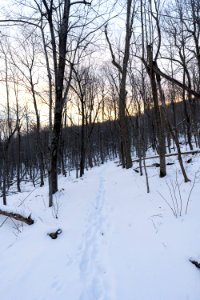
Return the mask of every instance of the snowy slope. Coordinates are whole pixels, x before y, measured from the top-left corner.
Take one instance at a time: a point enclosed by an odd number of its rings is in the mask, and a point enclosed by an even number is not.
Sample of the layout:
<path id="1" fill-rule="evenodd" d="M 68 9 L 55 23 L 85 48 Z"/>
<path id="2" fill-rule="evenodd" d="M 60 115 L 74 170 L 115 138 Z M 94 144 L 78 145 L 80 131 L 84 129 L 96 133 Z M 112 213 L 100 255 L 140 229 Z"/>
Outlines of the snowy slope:
<path id="1" fill-rule="evenodd" d="M 36 222 L 30 226 L 20 224 L 9 219 L 0 227 L 0 295 L 0 299 L 5 300 L 154 300 L 200 300 L 200 271 L 189 262 L 189 258 L 200 259 L 200 183 L 198 171 L 200 158 L 193 156 L 193 163 L 186 165 L 190 183 L 184 183 L 177 164 L 168 167 L 168 176 L 163 179 L 158 179 L 158 169 L 154 167 L 148 167 L 151 194 L 146 194 L 145 178 L 132 170 L 122 170 L 114 161 L 95 168 L 87 172 L 83 179 L 76 179 L 72 176 L 65 178 L 60 178 L 59 184 L 60 190 L 56 196 L 54 210 L 48 208 L 48 194 L 47 187 L 33 189 L 31 186 L 25 185 L 23 193 L 8 197 L 9 210 L 19 209 L 25 213 L 31 213 Z M 175 176 L 177 172 L 182 200 L 182 216 L 175 218 L 163 197 L 171 203 L 169 187 L 175 186 Z M 63 229 L 62 233 L 55 241 L 46 234 L 59 228 Z M 188 212 L 185 216 L 185 207 L 193 182 L 196 173 L 196 182 L 191 195 Z M 176 193 L 178 206 L 180 209 L 180 199 Z M 0 217 L 1 225 L 6 217 Z M 155 161 L 151 160 L 146 163 L 150 165 Z M 172 157 L 167 160 L 172 161 Z"/>

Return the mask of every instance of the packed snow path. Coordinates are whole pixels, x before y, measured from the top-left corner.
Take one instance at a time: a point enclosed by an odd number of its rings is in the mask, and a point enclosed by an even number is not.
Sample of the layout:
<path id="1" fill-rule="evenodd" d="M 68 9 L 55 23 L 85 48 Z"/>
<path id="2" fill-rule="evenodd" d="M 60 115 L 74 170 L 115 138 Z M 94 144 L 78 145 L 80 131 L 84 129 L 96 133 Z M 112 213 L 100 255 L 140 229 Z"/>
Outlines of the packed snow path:
<path id="1" fill-rule="evenodd" d="M 0 249 L 0 288 L 2 300 L 152 300 L 200 300 L 200 272 L 189 261 L 189 257 L 200 259 L 200 203 L 198 197 L 200 190 L 199 182 L 196 184 L 189 212 L 176 220 L 158 192 L 167 198 L 169 193 L 166 183 L 174 177 L 176 170 L 176 166 L 172 166 L 166 179 L 162 180 L 157 177 L 157 168 L 149 169 L 149 174 L 151 193 L 146 195 L 145 178 L 140 176 L 132 170 L 123 170 L 114 163 L 108 163 L 100 167 L 97 167 L 87 172 L 83 179 L 74 179 L 73 176 L 65 178 L 60 178 L 60 189 L 54 200 L 55 205 L 53 210 L 48 208 L 48 194 L 47 187 L 36 189 L 21 206 L 26 212 L 30 211 L 36 221 L 35 225 L 21 227 L 17 222 L 13 223 L 9 218 L 0 228 L 0 236 L 1 240 Z M 24 185 L 25 192 L 8 198 L 9 205 L 14 209 L 30 194 L 32 187 Z M 51 240 L 47 233 L 62 227 L 63 233 L 55 240 Z M 181 186 L 184 205 L 192 183 Z M 188 175 L 193 176 L 197 164 L 193 165 Z M 1 217 L 1 223 L 6 219 Z"/>
<path id="2" fill-rule="evenodd" d="M 107 270 L 107 267 L 105 263 L 105 258 L 102 254 L 105 247 L 105 239 L 107 239 L 108 231 L 109 230 L 108 223 L 109 218 L 107 214 L 108 210 L 106 206 L 107 205 L 105 197 L 105 168 L 102 168 L 99 174 L 99 184 L 98 189 L 95 200 L 91 205 L 88 215 L 86 230 L 82 243 L 83 247 L 82 246 L 80 265 L 80 270 L 82 285 L 82 292 L 79 300 L 100 299 L 111 299 L 109 281 L 110 275 Z"/>

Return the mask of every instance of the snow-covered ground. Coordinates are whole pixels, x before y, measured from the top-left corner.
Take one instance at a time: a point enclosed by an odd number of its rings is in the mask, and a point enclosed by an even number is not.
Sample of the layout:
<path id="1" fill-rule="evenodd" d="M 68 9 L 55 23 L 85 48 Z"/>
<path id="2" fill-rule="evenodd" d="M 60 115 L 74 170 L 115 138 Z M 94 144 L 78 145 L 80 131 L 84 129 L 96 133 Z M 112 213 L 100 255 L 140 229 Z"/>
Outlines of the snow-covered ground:
<path id="1" fill-rule="evenodd" d="M 23 193 L 13 195 L 8 197 L 9 210 L 24 212 L 25 216 L 31 212 L 36 224 L 28 226 L 1 216 L 0 221 L 0 291 L 0 299 L 5 300 L 163 300 L 200 300 L 200 271 L 188 259 L 200 260 L 200 176 L 198 172 L 200 165 L 200 157 L 192 156 L 192 163 L 186 165 L 186 169 L 191 182 L 184 183 L 177 163 L 168 167 L 168 176 L 162 179 L 158 177 L 158 167 L 148 167 L 150 187 L 150 194 L 146 193 L 145 177 L 140 175 L 133 170 L 124 170 L 119 167 L 116 162 L 110 162 L 88 171 L 83 179 L 76 179 L 73 173 L 68 177 L 59 179 L 59 191 L 56 195 L 54 201 L 55 205 L 53 209 L 48 208 L 48 192 L 47 187 L 33 189 L 29 184 L 23 186 Z M 53 241 L 47 234 L 58 229 L 62 228 L 62 233 Z M 178 219 L 174 216 L 166 201 L 180 215 Z M 187 215 L 185 211 L 187 201 L 192 187 Z M 150 165 L 157 160 L 148 160 L 146 165 Z M 171 162 L 175 159 L 170 157 L 167 162 Z M 187 156 L 184 161 L 191 157 Z M 134 168 L 139 165 L 135 163 Z M 174 208 L 172 202 L 174 198 Z"/>

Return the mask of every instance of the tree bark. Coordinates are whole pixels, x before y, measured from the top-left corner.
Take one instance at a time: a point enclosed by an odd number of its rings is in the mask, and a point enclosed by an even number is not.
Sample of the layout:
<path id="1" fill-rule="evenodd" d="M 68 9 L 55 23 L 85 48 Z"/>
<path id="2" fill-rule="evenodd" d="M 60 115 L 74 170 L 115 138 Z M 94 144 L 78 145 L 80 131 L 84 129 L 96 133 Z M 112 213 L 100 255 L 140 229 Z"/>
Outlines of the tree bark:
<path id="1" fill-rule="evenodd" d="M 161 120 L 161 115 L 159 106 L 159 102 L 157 88 L 156 79 L 156 75 L 153 66 L 153 57 L 152 48 L 149 44 L 147 49 L 149 64 L 147 71 L 150 78 L 152 93 L 154 103 L 155 117 L 156 128 L 158 143 L 158 152 L 160 159 L 160 177 L 165 177 L 166 175 L 166 167 L 165 152 L 166 154 L 165 145 L 165 137 L 162 119 Z"/>
<path id="2" fill-rule="evenodd" d="M 34 224 L 34 220 L 31 218 L 31 214 L 29 217 L 25 217 L 22 215 L 18 213 L 8 212 L 1 209 L 0 210 L 0 215 L 2 215 L 15 219 L 15 220 L 23 222 L 29 225 L 30 225 Z"/>

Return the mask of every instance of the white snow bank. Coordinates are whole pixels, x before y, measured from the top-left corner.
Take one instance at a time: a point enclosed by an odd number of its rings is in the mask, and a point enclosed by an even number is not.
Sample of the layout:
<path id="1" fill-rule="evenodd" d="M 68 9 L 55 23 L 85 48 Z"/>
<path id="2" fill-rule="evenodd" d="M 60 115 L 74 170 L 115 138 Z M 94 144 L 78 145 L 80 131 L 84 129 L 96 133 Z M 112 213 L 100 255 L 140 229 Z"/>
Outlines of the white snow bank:
<path id="1" fill-rule="evenodd" d="M 35 189 L 27 198 L 28 192 L 8 197 L 9 206 L 15 208 L 21 203 L 20 211 L 25 212 L 30 211 L 33 215 L 37 222 L 32 226 L 17 227 L 9 219 L 0 228 L 1 243 L 0 248 L 0 283 L 1 299 L 6 300 L 141 300 L 200 300 L 200 271 L 189 262 L 189 258 L 200 259 L 200 203 L 199 198 L 200 188 L 198 172 L 200 158 L 194 155 L 193 163 L 186 166 L 191 182 L 184 184 L 177 164 L 168 167 L 168 176 L 162 179 L 158 177 L 158 169 L 154 167 L 148 167 L 151 194 L 146 193 L 145 177 L 140 175 L 132 170 L 123 170 L 114 163 L 108 163 L 100 167 L 90 170 L 83 179 L 65 178 L 60 178 L 60 190 L 55 197 L 53 210 L 48 208 L 48 195 L 47 186 Z M 184 209 L 196 174 L 196 182 L 191 196 L 187 215 L 182 208 L 182 216 L 175 218 L 161 195 L 171 203 L 169 184 L 175 184 L 175 173 L 177 173 L 183 207 Z M 63 230 L 55 241 L 46 234 L 59 228 Z M 0 216 L 1 223 L 6 219 Z M 153 160 L 148 162 L 147 166 L 152 164 Z"/>

